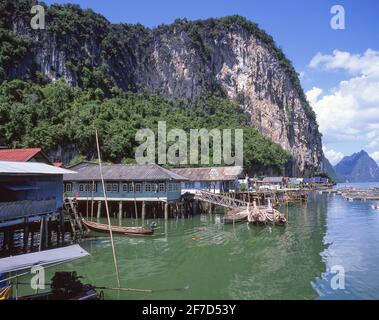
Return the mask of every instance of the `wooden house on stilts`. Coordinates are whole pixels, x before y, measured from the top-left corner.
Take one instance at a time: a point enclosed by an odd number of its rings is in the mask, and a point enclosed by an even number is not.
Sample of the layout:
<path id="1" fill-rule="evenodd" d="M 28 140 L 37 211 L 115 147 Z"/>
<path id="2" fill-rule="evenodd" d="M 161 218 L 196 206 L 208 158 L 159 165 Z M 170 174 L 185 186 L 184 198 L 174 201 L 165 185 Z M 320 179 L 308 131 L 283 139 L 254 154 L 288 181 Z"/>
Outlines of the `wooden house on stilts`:
<path id="1" fill-rule="evenodd" d="M 124 217 L 135 218 L 156 218 L 163 217 L 167 219 L 170 215 L 179 213 L 181 209 L 181 182 L 186 181 L 186 178 L 160 166 L 155 164 L 148 164 L 144 165 L 134 164 L 103 164 L 102 169 L 105 182 L 105 190 L 110 209 L 111 216 L 120 218 Z M 69 168 L 77 172 L 75 175 L 64 175 L 64 184 L 65 196 L 69 198 L 76 198 L 81 214 L 89 219 L 105 217 L 104 196 L 98 163 L 87 162 L 83 162 Z"/>

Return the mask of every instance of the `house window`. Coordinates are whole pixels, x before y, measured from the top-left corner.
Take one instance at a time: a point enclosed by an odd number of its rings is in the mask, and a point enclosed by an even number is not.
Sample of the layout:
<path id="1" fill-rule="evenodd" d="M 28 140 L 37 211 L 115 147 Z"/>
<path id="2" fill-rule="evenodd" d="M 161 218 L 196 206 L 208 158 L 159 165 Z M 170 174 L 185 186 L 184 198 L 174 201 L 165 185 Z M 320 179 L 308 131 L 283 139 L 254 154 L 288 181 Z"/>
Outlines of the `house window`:
<path id="1" fill-rule="evenodd" d="M 159 183 L 159 192 L 165 192 L 165 183 Z"/>
<path id="2" fill-rule="evenodd" d="M 152 185 L 149 183 L 145 183 L 145 192 L 151 192 L 152 190 Z"/>
<path id="3" fill-rule="evenodd" d="M 125 183 L 123 185 L 122 183 L 122 188 L 123 192 L 128 192 L 128 185 L 129 184 Z"/>
<path id="4" fill-rule="evenodd" d="M 106 186 L 106 192 L 118 192 L 119 188 L 119 184 L 117 183 L 107 183 Z"/>
<path id="5" fill-rule="evenodd" d="M 65 186 L 65 192 L 72 192 L 72 183 L 66 183 Z"/>
<path id="6" fill-rule="evenodd" d="M 206 189 L 210 188 L 210 183 L 206 182 L 201 182 L 200 185 L 201 188 L 205 188 Z"/>
<path id="7" fill-rule="evenodd" d="M 84 185 L 84 191 L 87 192 L 92 192 L 92 191 L 96 192 L 96 184 L 94 183 L 88 183 Z"/>
<path id="8" fill-rule="evenodd" d="M 168 192 L 172 192 L 173 190 L 173 184 L 172 183 L 168 183 Z"/>
<path id="9" fill-rule="evenodd" d="M 134 188 L 133 183 L 129 183 L 129 192 L 133 192 L 134 190 Z"/>
<path id="10" fill-rule="evenodd" d="M 141 184 L 142 183 L 136 183 L 135 186 L 135 192 L 141 192 L 142 191 Z"/>
<path id="11" fill-rule="evenodd" d="M 98 184 L 90 182 L 92 183 L 80 183 L 79 186 L 79 191 L 82 192 L 96 192 L 97 189 L 97 185 Z M 68 188 L 71 188 L 71 192 L 72 190 L 72 186 Z M 66 191 L 68 191 L 67 189 Z"/>
<path id="12" fill-rule="evenodd" d="M 185 184 L 185 188 L 188 189 L 194 189 L 195 187 L 195 186 L 194 182 L 186 182 Z"/>

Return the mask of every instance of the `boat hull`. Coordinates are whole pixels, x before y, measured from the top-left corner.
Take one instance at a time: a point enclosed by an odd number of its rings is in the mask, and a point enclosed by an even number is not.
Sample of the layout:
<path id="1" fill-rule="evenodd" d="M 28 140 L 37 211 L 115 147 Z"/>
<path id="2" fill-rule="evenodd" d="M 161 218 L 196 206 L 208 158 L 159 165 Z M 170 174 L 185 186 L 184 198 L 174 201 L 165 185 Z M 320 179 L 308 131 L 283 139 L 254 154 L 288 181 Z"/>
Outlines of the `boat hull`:
<path id="1" fill-rule="evenodd" d="M 126 235 L 139 235 L 143 236 L 152 235 L 154 234 L 154 229 L 150 228 L 136 227 L 126 227 L 112 226 L 112 233 Z M 83 224 L 89 228 L 90 230 L 103 233 L 109 233 L 109 227 L 107 224 L 103 224 L 90 221 L 83 219 L 82 220 Z"/>

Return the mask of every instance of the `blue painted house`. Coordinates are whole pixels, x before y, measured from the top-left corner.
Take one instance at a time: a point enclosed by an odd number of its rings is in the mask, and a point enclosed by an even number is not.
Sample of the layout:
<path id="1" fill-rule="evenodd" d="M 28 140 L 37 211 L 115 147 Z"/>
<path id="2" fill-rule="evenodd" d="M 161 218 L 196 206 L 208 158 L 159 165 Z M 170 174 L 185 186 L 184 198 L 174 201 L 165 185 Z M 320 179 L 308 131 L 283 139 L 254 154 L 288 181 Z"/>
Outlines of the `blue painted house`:
<path id="1" fill-rule="evenodd" d="M 26 162 L 0 161 L 0 226 L 16 224 L 23 220 L 26 216 L 30 220 L 37 219 L 42 215 L 57 213 L 63 205 L 63 174 L 75 174 L 72 171 L 37 162 Z"/>
<path id="2" fill-rule="evenodd" d="M 187 180 L 184 177 L 160 166 L 155 164 L 137 165 L 139 164 L 103 164 L 102 167 L 107 199 L 110 201 L 160 201 L 170 203 L 180 200 L 181 196 L 181 182 Z M 91 199 L 98 201 L 104 200 L 104 193 L 98 164 L 89 162 L 83 162 L 70 168 L 78 173 L 74 175 L 68 174 L 64 176 L 64 189 L 66 197 L 74 197 L 80 201 Z"/>

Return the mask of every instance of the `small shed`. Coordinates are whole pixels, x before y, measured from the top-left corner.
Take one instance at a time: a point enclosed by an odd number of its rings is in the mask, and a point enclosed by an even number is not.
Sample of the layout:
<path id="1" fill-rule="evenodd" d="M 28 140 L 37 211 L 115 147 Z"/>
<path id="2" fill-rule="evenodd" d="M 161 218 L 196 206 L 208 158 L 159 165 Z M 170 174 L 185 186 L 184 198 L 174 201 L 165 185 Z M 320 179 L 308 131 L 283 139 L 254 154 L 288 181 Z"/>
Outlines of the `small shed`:
<path id="1" fill-rule="evenodd" d="M 242 166 L 226 166 L 222 167 L 211 167 L 189 168 L 178 168 L 172 169 L 172 171 L 185 177 L 189 180 L 183 183 L 182 184 L 182 193 L 188 192 L 193 193 L 197 190 L 206 190 L 211 191 L 217 193 L 223 192 L 227 192 L 238 189 L 239 184 L 238 180 L 244 178 L 244 171 Z"/>

